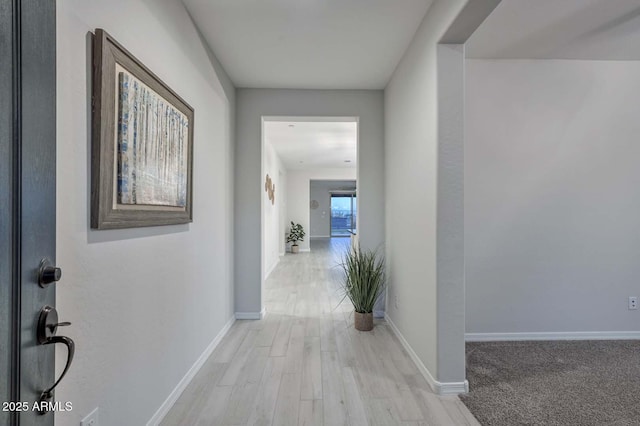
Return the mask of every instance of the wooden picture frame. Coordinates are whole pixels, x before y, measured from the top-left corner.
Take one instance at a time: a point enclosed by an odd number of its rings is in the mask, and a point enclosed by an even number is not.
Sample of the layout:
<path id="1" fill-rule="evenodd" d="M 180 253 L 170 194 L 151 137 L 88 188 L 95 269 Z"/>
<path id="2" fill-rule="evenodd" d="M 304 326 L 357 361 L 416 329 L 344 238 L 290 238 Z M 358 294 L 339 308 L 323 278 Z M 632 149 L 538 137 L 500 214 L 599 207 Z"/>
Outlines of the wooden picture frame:
<path id="1" fill-rule="evenodd" d="M 194 109 L 104 30 L 96 28 L 93 43 L 92 153 L 91 166 L 91 229 L 110 229 L 192 223 Z"/>

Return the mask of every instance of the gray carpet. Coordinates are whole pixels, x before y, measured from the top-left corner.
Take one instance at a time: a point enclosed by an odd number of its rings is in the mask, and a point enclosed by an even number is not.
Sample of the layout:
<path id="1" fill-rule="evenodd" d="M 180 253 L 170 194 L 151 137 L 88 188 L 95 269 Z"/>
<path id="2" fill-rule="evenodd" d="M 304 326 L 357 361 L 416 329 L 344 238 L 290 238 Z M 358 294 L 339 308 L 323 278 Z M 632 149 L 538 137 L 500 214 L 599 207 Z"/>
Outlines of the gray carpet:
<path id="1" fill-rule="evenodd" d="M 466 348 L 467 356 L 467 376 L 470 387 L 470 394 L 461 396 L 462 400 L 483 426 L 545 425 L 617 425 L 640 425 L 640 341 L 546 341 L 542 342 L 508 342 L 468 343 Z"/>

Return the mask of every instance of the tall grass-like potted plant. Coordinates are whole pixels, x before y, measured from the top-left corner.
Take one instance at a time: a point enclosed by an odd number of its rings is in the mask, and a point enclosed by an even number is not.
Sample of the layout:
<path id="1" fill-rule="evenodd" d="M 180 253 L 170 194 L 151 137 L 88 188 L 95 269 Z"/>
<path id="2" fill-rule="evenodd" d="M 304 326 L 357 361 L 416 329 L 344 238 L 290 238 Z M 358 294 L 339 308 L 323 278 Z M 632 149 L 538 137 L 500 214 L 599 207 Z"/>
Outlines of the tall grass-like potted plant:
<path id="1" fill-rule="evenodd" d="M 354 306 L 354 324 L 356 329 L 360 331 L 369 331 L 373 329 L 373 310 L 377 301 L 383 293 L 386 285 L 385 268 L 385 261 L 383 256 L 378 255 L 378 251 L 362 251 L 358 245 L 343 255 L 340 266 L 344 273 L 343 288 L 345 292 L 345 297 L 348 297 Z"/>
<path id="2" fill-rule="evenodd" d="M 292 253 L 299 253 L 299 248 L 298 241 L 304 241 L 304 237 L 306 234 L 301 224 L 296 224 L 291 220 L 290 232 L 287 236 L 287 243 L 291 242 L 293 243 L 291 249 Z"/>

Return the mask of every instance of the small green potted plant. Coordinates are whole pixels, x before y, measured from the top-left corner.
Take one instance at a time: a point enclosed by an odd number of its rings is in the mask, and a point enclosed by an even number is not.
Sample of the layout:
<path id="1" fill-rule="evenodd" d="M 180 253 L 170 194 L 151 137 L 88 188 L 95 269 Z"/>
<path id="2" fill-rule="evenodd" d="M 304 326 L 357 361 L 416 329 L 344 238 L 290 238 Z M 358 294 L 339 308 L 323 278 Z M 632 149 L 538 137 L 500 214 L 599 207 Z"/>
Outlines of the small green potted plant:
<path id="1" fill-rule="evenodd" d="M 299 253 L 299 248 L 298 241 L 304 241 L 305 232 L 301 224 L 295 224 L 292 220 L 289 233 L 287 236 L 287 243 L 293 243 L 291 247 L 291 253 Z"/>
<path id="2" fill-rule="evenodd" d="M 369 331 L 373 329 L 373 310 L 376 303 L 383 293 L 386 286 L 385 265 L 384 257 L 379 255 L 377 251 L 363 251 L 357 245 L 342 256 L 340 266 L 344 274 L 342 285 L 346 299 L 348 296 L 354 307 L 354 324 L 356 329 L 360 331 Z"/>

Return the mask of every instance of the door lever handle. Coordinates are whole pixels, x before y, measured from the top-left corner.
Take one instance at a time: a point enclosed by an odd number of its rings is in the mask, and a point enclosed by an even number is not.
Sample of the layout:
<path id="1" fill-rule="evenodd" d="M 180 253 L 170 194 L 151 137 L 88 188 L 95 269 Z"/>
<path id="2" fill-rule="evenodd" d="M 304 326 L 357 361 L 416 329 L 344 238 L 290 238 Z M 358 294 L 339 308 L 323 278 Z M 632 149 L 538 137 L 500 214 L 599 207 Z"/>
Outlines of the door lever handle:
<path id="1" fill-rule="evenodd" d="M 71 322 L 61 322 L 59 323 L 46 325 L 46 327 L 50 330 L 51 334 L 55 334 L 56 331 L 58 327 L 69 326 L 71 325 Z"/>
<path id="2" fill-rule="evenodd" d="M 56 336 L 57 328 L 63 326 L 70 326 L 71 322 L 58 322 L 58 315 L 56 309 L 50 306 L 44 306 L 41 310 L 37 328 L 37 340 L 39 344 L 46 345 L 60 343 L 66 345 L 68 354 L 66 363 L 63 372 L 53 385 L 41 393 L 39 402 L 45 402 L 53 399 L 53 391 L 66 375 L 70 367 L 74 357 L 75 351 L 75 343 L 71 338 L 64 336 Z M 47 411 L 39 411 L 40 414 L 45 414 Z M 40 407 L 44 406 L 40 403 Z"/>
<path id="3" fill-rule="evenodd" d="M 74 357 L 75 349 L 75 345 L 74 341 L 70 338 L 65 336 L 51 336 L 44 344 L 44 345 L 60 343 L 65 344 L 67 348 L 68 352 L 67 360 L 63 371 L 61 375 L 55 383 L 51 387 L 41 393 L 40 402 L 48 401 L 53 398 L 53 391 L 66 375 L 70 367 Z M 45 411 L 41 411 L 40 414 L 45 414 Z"/>

